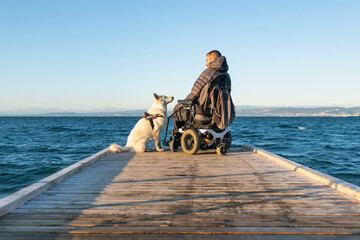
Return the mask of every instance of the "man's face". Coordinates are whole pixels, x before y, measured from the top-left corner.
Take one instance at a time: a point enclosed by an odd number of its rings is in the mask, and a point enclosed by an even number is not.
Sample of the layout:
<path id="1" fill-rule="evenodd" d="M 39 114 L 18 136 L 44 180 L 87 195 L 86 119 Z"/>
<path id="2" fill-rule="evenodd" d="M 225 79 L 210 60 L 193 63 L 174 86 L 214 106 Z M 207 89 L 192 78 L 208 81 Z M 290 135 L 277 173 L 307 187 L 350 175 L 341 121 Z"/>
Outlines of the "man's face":
<path id="1" fill-rule="evenodd" d="M 211 63 L 215 58 L 208 55 L 206 57 L 206 66 L 209 68 L 210 61 Z"/>

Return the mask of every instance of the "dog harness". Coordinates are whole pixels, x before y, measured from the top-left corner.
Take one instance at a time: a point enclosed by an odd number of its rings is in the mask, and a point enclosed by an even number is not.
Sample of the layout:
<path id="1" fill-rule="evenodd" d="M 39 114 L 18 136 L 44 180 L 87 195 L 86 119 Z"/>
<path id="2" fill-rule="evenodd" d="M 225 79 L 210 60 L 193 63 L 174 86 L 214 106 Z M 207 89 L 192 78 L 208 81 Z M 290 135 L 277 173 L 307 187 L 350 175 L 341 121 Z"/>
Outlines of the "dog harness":
<path id="1" fill-rule="evenodd" d="M 152 115 L 146 112 L 145 111 L 143 118 L 144 118 L 149 121 L 152 128 L 153 130 L 154 128 L 154 124 L 153 120 L 159 117 L 165 117 L 164 115 L 158 114 Z"/>

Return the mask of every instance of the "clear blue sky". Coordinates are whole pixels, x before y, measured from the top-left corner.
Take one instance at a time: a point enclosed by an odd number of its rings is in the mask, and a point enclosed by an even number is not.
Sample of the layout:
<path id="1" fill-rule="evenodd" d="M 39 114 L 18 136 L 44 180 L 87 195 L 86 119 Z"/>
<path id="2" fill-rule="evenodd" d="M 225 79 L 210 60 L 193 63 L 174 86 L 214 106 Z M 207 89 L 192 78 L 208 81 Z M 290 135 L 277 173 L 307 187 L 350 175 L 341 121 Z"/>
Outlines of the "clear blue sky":
<path id="1" fill-rule="evenodd" d="M 0 0 L 0 111 L 22 109 L 31 107 L 44 108 L 75 109 L 128 108 L 137 109 L 150 107 L 153 92 L 173 96 L 177 99 L 185 98 L 199 74 L 205 69 L 205 55 L 209 50 L 218 49 L 227 57 L 233 85 L 233 98 L 236 105 L 292 106 L 343 105 L 360 106 L 360 0 L 333 1 L 329 0 L 284 0 L 280 1 L 264 0 L 185 1 L 153 0 L 109 1 L 73 0 L 52 1 L 32 0 Z"/>

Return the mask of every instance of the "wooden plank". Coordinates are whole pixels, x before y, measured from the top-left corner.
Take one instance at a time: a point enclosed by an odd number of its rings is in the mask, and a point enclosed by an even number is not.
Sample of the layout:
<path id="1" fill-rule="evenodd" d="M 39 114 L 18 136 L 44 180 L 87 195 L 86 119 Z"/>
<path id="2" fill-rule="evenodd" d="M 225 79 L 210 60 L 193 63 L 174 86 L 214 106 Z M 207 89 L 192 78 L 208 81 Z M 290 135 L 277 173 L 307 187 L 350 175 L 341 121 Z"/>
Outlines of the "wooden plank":
<path id="1" fill-rule="evenodd" d="M 242 220 L 243 221 L 233 220 L 223 221 L 223 219 L 207 219 L 175 219 L 171 220 L 167 219 L 161 220 L 154 219 L 134 220 L 124 220 L 84 219 L 67 220 L 65 219 L 38 220 L 34 221 L 33 219 L 27 220 L 21 219 L 4 220 L 0 222 L 0 227 L 17 226 L 54 226 L 89 227 L 93 226 L 120 227 L 155 227 L 160 226 L 183 227 L 261 227 L 303 227 L 303 228 L 316 226 L 318 228 L 324 228 L 328 227 L 339 228 L 358 228 L 360 221 L 341 221 L 334 225 L 334 223 L 321 220 L 315 221 L 301 221 L 277 220 L 272 219 L 266 220 L 262 219 Z"/>
<path id="2" fill-rule="evenodd" d="M 149 201 L 154 201 L 154 199 L 147 196 L 144 198 L 134 198 L 107 200 L 95 199 L 97 200 L 67 200 L 69 199 L 61 200 L 40 200 L 34 201 L 33 199 L 29 205 L 43 205 L 48 206 L 57 207 L 57 205 L 80 205 L 85 206 L 90 204 L 95 206 L 99 205 L 114 204 L 128 204 L 145 203 Z M 337 205 L 342 206 L 358 206 L 357 203 L 341 200 L 340 201 L 332 199 L 330 203 L 329 200 L 321 200 L 314 198 L 305 200 L 299 199 L 289 199 L 285 202 L 280 198 L 273 198 L 268 200 L 275 204 L 279 205 L 300 206 L 318 207 L 325 206 L 332 206 L 336 207 Z M 250 199 L 246 198 L 242 199 L 229 199 L 226 197 L 221 197 L 215 199 L 199 198 L 195 199 L 189 198 L 179 198 L 177 201 L 181 203 L 191 202 L 198 203 L 196 202 L 217 203 L 236 203 L 249 204 L 255 201 L 261 201 L 261 199 L 255 199 L 257 198 Z M 158 198 L 159 201 L 166 201 L 166 199 L 162 199 Z"/>
<path id="3" fill-rule="evenodd" d="M 258 154 L 276 162 L 292 170 L 317 181 L 340 192 L 355 198 L 355 199 L 360 200 L 360 187 L 349 183 L 342 180 L 315 170 L 300 164 L 284 158 L 277 155 L 256 147 L 249 145 L 244 146 Z"/>
<path id="4" fill-rule="evenodd" d="M 249 215 L 252 214 L 277 214 L 281 215 L 286 214 L 309 215 L 313 214 L 318 215 L 325 211 L 328 212 L 324 215 L 349 215 L 358 216 L 358 214 L 351 213 L 351 210 L 344 213 L 344 209 L 323 209 L 313 210 L 305 207 L 301 209 L 291 210 L 289 211 L 287 207 L 280 208 L 282 207 L 267 209 L 263 209 L 258 207 L 250 208 L 243 208 L 235 206 L 233 207 L 211 207 L 200 209 L 191 209 L 190 206 L 181 206 L 168 209 L 139 207 L 135 208 L 131 207 L 127 207 L 122 209 L 117 208 L 99 209 L 94 208 L 92 209 L 61 209 L 57 208 L 49 209 L 18 209 L 14 210 L 14 213 L 48 214 L 56 214 L 60 213 L 73 214 L 114 214 L 112 215 L 121 214 L 127 214 L 131 215 L 142 214 L 145 212 L 150 215 L 161 215 L 168 214 L 166 215 L 177 214 L 188 214 L 195 213 L 200 215 L 205 214 L 209 215 L 230 214 L 236 215 L 242 212 Z"/>
<path id="5" fill-rule="evenodd" d="M 109 152 L 108 148 L 107 148 L 93 155 L 70 166 L 54 174 L 39 181 L 4 198 L 0 199 L 0 217 L 10 212 L 36 196 L 49 189 L 56 184 L 69 177 L 89 165 L 102 158 L 108 154 Z"/>
<path id="6" fill-rule="evenodd" d="M 312 215 L 280 214 L 264 215 L 266 214 L 246 215 L 247 214 L 239 215 L 190 215 L 192 214 L 184 215 L 149 215 L 139 214 L 137 215 L 133 214 L 129 215 L 125 214 L 108 215 L 94 214 L 86 215 L 88 214 L 65 214 L 61 213 L 57 214 L 32 214 L 26 213 L 24 214 L 10 214 L 3 217 L 2 221 L 12 220 L 25 220 L 29 221 L 48 220 L 60 220 L 73 221 L 77 220 L 90 221 L 98 220 L 103 221 L 142 221 L 146 220 L 149 221 L 153 220 L 158 221 L 166 221 L 170 222 L 177 221 L 221 221 L 225 222 L 236 221 L 274 221 L 303 222 L 326 222 L 333 223 L 340 226 L 343 222 L 360 222 L 360 216 L 348 215 Z"/>
<path id="7" fill-rule="evenodd" d="M 81 240 L 97 240 L 101 239 L 116 240 L 120 239 L 123 240 L 137 240 L 141 239 L 152 240 L 185 240 L 183 239 L 192 240 L 220 240 L 218 239 L 225 240 L 243 239 L 262 240 L 305 240 L 303 235 L 275 235 L 252 234 L 250 235 L 244 234 L 240 236 L 228 235 L 223 235 L 219 234 L 215 235 L 208 235 L 204 236 L 199 234 L 198 235 L 194 234 L 183 236 L 185 235 L 173 234 L 120 234 L 74 234 L 38 234 L 30 233 L 32 234 L 16 233 L 5 233 L 0 235 L 0 239 L 5 240 L 13 239 L 14 240 L 40 240 L 44 239 L 47 240 L 51 239 L 64 240 L 72 239 Z M 324 235 L 306 235 L 306 240 L 358 240 L 358 236 L 340 235 L 342 236 Z"/>
<path id="8" fill-rule="evenodd" d="M 88 234 L 102 234 L 106 233 L 119 234 L 201 234 L 205 235 L 226 234 L 236 235 L 251 234 L 267 234 L 280 235 L 284 234 L 301 235 L 309 235 L 313 234 L 322 235 L 359 235 L 360 238 L 360 230 L 357 228 L 326 228 L 311 227 L 305 228 L 301 227 L 297 228 L 289 227 L 218 227 L 173 227 L 164 226 L 150 227 L 118 227 L 94 226 L 86 227 L 64 226 L 0 226 L 0 232 L 5 233 L 55 233 L 68 233 L 73 234 L 77 233 Z"/>
<path id="9" fill-rule="evenodd" d="M 284 208 L 288 208 L 295 213 L 308 209 L 320 208 L 327 211 L 329 213 L 333 212 L 336 208 L 336 211 L 342 211 L 343 214 L 349 213 L 354 214 L 358 214 L 360 215 L 357 211 L 358 206 L 350 205 L 342 205 L 338 207 L 330 204 L 326 205 L 299 205 L 301 204 L 293 205 L 284 203 L 280 204 L 267 204 L 265 205 L 260 203 L 256 204 L 250 203 L 220 202 L 218 203 L 214 202 L 198 203 L 188 201 L 190 202 L 181 202 L 176 205 L 177 208 L 181 208 L 181 207 L 190 209 L 190 206 L 193 212 L 204 211 L 207 209 L 214 211 L 215 209 L 214 205 L 216 205 L 218 209 L 229 209 L 241 208 L 242 211 L 252 211 L 259 208 L 263 209 L 266 212 L 277 211 L 284 211 Z M 172 203 L 146 203 L 148 202 L 140 203 L 137 202 L 133 203 L 121 203 L 99 204 L 71 204 L 67 205 L 63 204 L 51 205 L 37 205 L 25 206 L 18 209 L 41 209 L 42 212 L 44 212 L 48 209 L 72 209 L 103 210 L 124 210 L 130 208 L 133 210 L 140 209 L 158 210 L 163 212 L 165 208 L 170 209 L 175 205 Z"/>

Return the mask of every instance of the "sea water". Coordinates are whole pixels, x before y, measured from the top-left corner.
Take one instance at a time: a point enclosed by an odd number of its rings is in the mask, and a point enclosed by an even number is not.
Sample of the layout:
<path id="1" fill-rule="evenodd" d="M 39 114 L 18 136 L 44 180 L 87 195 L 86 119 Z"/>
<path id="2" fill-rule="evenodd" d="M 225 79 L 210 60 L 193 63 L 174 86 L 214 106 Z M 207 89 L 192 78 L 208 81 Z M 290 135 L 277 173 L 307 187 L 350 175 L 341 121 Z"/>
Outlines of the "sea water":
<path id="1" fill-rule="evenodd" d="M 113 142 L 125 146 L 128 134 L 139 118 L 135 117 L 0 117 L 0 198 L 8 195 L 68 166 L 107 147 Z M 317 170 L 360 186 L 360 117 L 236 117 L 231 127 L 233 147 L 238 147 L 244 144 L 251 144 Z M 163 142 L 164 131 L 161 138 Z"/>

